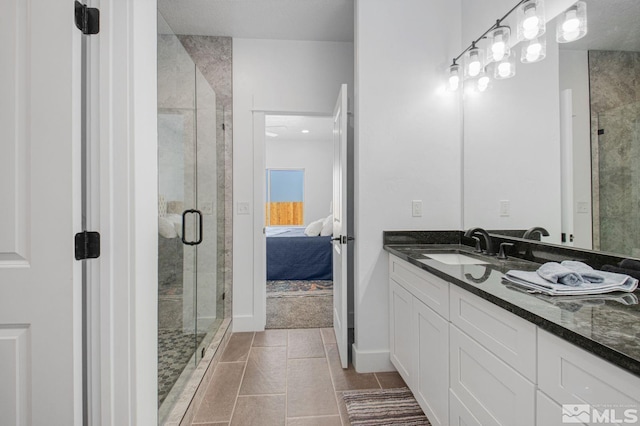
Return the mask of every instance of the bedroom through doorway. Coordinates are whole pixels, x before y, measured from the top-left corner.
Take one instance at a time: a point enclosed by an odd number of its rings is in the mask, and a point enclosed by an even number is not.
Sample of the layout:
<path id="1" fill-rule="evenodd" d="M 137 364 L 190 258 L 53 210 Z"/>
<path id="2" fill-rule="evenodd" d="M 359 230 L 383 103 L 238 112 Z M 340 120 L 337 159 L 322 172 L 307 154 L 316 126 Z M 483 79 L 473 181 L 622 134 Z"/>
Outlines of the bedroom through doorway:
<path id="1" fill-rule="evenodd" d="M 333 326 L 333 273 L 331 240 L 333 228 L 332 208 L 333 186 L 333 122 L 331 116 L 275 115 L 265 115 L 265 201 L 266 271 L 266 329 L 316 328 L 328 328 Z"/>

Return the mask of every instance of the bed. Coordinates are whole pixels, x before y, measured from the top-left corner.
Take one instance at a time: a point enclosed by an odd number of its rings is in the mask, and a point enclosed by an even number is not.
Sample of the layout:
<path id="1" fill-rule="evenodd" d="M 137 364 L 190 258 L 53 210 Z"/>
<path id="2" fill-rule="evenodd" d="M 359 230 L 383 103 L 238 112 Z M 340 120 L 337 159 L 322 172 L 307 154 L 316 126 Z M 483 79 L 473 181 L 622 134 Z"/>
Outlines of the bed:
<path id="1" fill-rule="evenodd" d="M 267 281 L 282 280 L 332 280 L 333 271 L 332 262 L 332 245 L 330 236 L 309 237 L 304 234 L 304 227 L 266 227 Z"/>

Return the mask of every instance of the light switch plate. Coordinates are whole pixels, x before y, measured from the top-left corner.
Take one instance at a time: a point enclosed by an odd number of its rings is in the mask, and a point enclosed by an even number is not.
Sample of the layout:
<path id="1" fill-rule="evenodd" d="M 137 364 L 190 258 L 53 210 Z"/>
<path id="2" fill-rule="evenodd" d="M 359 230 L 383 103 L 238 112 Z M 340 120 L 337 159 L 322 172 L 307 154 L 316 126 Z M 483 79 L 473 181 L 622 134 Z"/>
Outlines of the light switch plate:
<path id="1" fill-rule="evenodd" d="M 506 217 L 510 216 L 510 201 L 508 200 L 500 200 L 500 216 L 502 217 Z"/>
<path id="2" fill-rule="evenodd" d="M 237 215 L 249 215 L 250 213 L 250 203 L 248 202 L 238 202 L 237 205 Z"/>
<path id="3" fill-rule="evenodd" d="M 413 200 L 412 203 L 412 216 L 415 217 L 422 217 L 422 200 Z"/>

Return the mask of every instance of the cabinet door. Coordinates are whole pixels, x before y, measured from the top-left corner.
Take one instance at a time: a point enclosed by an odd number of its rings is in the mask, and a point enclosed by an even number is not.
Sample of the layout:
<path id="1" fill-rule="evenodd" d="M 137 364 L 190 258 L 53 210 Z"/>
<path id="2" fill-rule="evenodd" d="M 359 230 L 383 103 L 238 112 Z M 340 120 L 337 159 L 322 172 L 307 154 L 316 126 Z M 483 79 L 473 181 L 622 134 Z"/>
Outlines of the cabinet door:
<path id="1" fill-rule="evenodd" d="M 538 390 L 536 393 L 536 426 L 561 426 L 569 423 L 581 425 L 585 426 L 585 423 L 579 421 L 580 417 L 573 416 L 567 417 L 563 415 L 562 406 L 555 401 L 554 401 L 542 392 Z M 585 415 L 583 411 L 580 415 Z"/>
<path id="2" fill-rule="evenodd" d="M 512 368 L 455 326 L 450 324 L 450 348 L 451 352 L 450 367 L 450 386 L 461 401 L 480 422 L 484 426 L 533 426 L 535 414 L 535 386 Z"/>
<path id="3" fill-rule="evenodd" d="M 611 415 L 616 414 L 616 418 L 624 419 L 625 408 L 635 409 L 635 415 L 640 414 L 640 379 L 612 364 L 578 347 L 543 330 L 538 331 L 538 353 L 539 360 L 538 373 L 538 385 L 540 389 L 554 400 L 564 404 L 590 404 L 592 409 Z"/>
<path id="4" fill-rule="evenodd" d="M 401 286 L 393 280 L 390 280 L 390 357 L 392 362 L 409 387 L 412 388 L 411 366 L 412 358 L 412 341 L 411 337 L 412 333 L 411 323 L 412 317 L 412 304 L 413 296 Z"/>
<path id="5" fill-rule="evenodd" d="M 433 426 L 448 425 L 449 421 L 448 393 L 449 385 L 449 323 L 426 305 L 414 297 L 413 302 L 413 321 L 414 333 L 413 340 L 418 345 L 414 353 L 413 371 L 415 376 L 414 387 L 414 395 Z"/>

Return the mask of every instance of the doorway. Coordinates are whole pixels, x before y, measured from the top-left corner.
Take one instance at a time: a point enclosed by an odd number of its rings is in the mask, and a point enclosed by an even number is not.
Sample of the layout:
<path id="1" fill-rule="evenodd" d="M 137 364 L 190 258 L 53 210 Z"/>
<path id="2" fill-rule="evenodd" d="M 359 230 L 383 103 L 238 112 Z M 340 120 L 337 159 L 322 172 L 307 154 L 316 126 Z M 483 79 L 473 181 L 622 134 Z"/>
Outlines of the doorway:
<path id="1" fill-rule="evenodd" d="M 330 328 L 333 323 L 333 278 L 331 245 L 332 227 L 333 168 L 332 121 L 331 116 L 285 115 L 275 115 L 265 114 L 265 194 L 264 207 L 266 246 L 266 329 L 301 328 Z"/>

